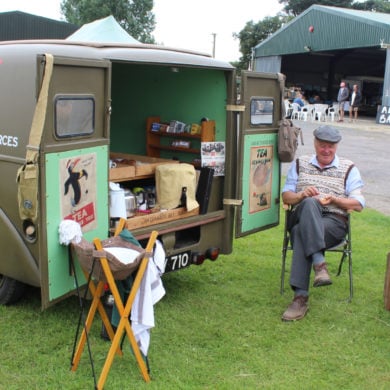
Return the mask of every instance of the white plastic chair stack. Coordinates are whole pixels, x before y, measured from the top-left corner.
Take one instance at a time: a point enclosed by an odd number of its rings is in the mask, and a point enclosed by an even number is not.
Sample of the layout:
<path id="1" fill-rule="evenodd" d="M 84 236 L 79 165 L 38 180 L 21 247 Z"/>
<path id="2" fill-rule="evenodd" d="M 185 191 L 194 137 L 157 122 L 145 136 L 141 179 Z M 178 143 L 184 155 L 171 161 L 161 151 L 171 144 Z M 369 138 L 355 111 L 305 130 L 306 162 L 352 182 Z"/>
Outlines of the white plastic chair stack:
<path id="1" fill-rule="evenodd" d="M 291 119 L 300 119 L 300 107 L 298 103 L 293 103 L 291 104 L 293 109 L 291 115 Z"/>
<path id="2" fill-rule="evenodd" d="M 312 119 L 314 107 L 314 106 L 310 104 L 302 107 L 300 113 L 300 119 L 304 121 L 307 121 L 309 117 Z"/>
<path id="3" fill-rule="evenodd" d="M 337 103 L 333 103 L 329 108 L 328 112 L 328 116 L 332 122 L 333 121 L 334 121 L 336 116 L 338 119 L 339 117 L 339 104 Z"/>
<path id="4" fill-rule="evenodd" d="M 285 103 L 285 113 L 287 118 L 289 118 L 291 116 L 293 109 L 292 105 L 291 104 L 288 100 L 285 100 L 284 105 Z"/>
<path id="5" fill-rule="evenodd" d="M 326 121 L 326 117 L 327 115 L 326 110 L 328 109 L 328 105 L 326 104 L 314 104 L 314 107 L 313 120 L 324 121 Z"/>

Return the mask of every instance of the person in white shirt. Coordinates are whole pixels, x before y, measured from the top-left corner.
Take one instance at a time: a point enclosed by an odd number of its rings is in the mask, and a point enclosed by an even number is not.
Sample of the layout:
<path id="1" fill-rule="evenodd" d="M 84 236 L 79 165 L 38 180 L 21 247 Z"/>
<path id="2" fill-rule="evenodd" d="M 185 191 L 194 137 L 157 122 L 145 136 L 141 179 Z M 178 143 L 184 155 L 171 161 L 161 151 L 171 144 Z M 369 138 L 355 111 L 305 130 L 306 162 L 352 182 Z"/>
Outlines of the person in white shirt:
<path id="1" fill-rule="evenodd" d="M 359 171 L 353 162 L 337 155 L 338 144 L 342 137 L 340 131 L 333 126 L 323 125 L 313 131 L 315 153 L 311 155 L 301 156 L 291 163 L 282 192 L 283 203 L 292 206 L 287 222 L 293 246 L 293 251 L 290 276 L 290 285 L 294 295 L 293 301 L 282 315 L 282 321 L 294 321 L 302 319 L 308 310 L 309 288 L 312 268 L 314 272 L 313 287 L 327 286 L 332 284 L 325 260 L 325 250 L 339 243 L 345 236 L 348 226 L 347 214 L 353 210 L 359 212 L 365 207 L 365 200 L 362 190 L 364 184 Z"/>

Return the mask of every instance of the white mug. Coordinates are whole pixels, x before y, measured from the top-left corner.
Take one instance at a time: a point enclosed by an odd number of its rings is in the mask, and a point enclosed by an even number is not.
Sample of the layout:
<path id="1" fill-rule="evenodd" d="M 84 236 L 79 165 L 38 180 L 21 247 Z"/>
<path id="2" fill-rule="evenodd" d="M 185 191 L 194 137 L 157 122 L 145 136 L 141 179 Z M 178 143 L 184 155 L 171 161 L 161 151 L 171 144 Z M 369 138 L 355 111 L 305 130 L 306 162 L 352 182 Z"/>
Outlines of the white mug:
<path id="1" fill-rule="evenodd" d="M 111 169 L 112 168 L 116 168 L 117 165 L 115 161 L 111 160 L 109 160 L 109 168 Z"/>

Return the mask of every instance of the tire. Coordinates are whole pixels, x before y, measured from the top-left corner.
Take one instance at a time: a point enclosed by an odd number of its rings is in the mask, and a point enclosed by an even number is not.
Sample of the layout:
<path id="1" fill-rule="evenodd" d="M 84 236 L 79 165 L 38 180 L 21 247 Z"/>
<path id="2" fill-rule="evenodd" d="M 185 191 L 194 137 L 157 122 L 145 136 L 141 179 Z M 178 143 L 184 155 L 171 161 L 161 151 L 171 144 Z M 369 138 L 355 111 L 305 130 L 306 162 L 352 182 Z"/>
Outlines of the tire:
<path id="1" fill-rule="evenodd" d="M 18 301 L 23 295 L 26 289 L 26 285 L 23 283 L 11 278 L 4 276 L 0 274 L 0 305 L 9 305 Z"/>

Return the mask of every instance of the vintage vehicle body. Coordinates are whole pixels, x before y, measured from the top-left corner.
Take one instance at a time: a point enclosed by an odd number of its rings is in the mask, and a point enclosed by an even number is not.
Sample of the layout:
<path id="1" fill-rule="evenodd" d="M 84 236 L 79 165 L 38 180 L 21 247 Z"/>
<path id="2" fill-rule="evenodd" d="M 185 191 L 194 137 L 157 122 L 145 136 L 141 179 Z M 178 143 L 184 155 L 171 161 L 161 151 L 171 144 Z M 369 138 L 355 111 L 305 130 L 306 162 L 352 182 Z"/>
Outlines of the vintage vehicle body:
<path id="1" fill-rule="evenodd" d="M 0 302 L 7 305 L 19 298 L 25 285 L 40 287 L 43 309 L 74 293 L 74 280 L 69 271 L 68 249 L 58 242 L 58 226 L 63 219 L 70 218 L 79 222 L 87 239 L 106 238 L 110 230 L 109 191 L 110 171 L 109 166 L 110 156 L 115 153 L 154 159 L 157 154 L 148 154 L 148 139 L 147 118 L 158 118 L 162 121 L 178 120 L 189 124 L 198 123 L 205 117 L 215 121 L 213 140 L 224 146 L 224 173 L 213 177 L 207 207 L 204 212 L 147 225 L 138 225 L 130 230 L 139 241 L 146 240 L 152 230 L 157 230 L 166 252 L 168 271 L 174 271 L 192 264 L 201 264 L 205 258 L 215 259 L 218 254 L 230 254 L 234 238 L 279 224 L 280 165 L 277 156 L 277 132 L 282 100 L 279 75 L 243 72 L 239 92 L 237 88 L 235 69 L 231 65 L 202 54 L 150 45 L 123 45 L 36 40 L 0 42 L 0 167 L 3 183 L 0 189 L 0 238 L 2 251 L 0 259 Z M 152 145 L 161 159 L 172 159 L 192 163 L 200 154 L 201 146 L 191 146 L 191 150 L 164 144 L 161 136 L 161 146 Z M 28 162 L 36 166 L 36 203 L 20 199 L 21 183 L 18 174 Z M 116 180 L 125 187 L 149 185 L 154 176 L 150 175 Z M 67 102 L 73 104 L 72 124 L 61 118 Z M 203 139 L 186 136 L 194 145 Z M 31 214 L 31 208 L 36 207 L 36 214 Z"/>

